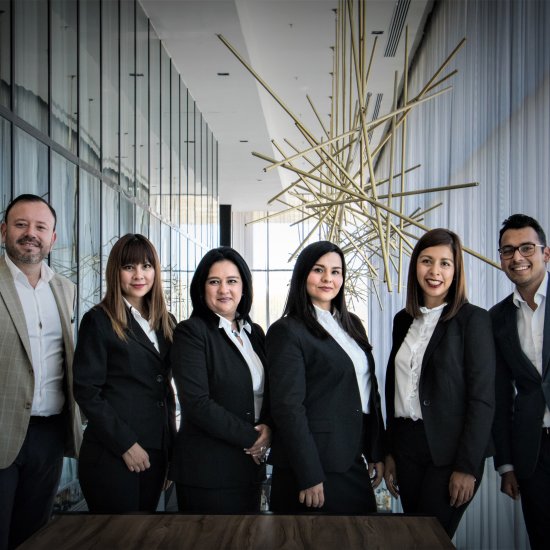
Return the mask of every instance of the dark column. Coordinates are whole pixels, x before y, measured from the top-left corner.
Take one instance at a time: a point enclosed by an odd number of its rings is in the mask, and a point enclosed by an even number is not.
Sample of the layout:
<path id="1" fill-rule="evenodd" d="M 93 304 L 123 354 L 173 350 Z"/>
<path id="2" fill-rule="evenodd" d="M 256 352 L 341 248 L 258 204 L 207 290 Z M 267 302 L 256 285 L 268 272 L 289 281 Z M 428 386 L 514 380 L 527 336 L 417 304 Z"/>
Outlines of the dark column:
<path id="1" fill-rule="evenodd" d="M 219 209 L 220 242 L 220 246 L 231 246 L 231 205 L 220 204 Z"/>

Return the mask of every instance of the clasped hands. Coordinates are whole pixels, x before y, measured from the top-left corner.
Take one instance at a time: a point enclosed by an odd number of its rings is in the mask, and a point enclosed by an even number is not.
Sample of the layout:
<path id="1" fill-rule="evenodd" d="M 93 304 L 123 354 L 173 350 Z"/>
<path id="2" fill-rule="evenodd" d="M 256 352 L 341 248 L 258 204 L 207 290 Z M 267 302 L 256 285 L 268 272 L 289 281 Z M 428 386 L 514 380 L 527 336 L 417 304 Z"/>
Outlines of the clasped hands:
<path id="1" fill-rule="evenodd" d="M 265 460 L 266 453 L 270 446 L 271 442 L 271 428 L 265 424 L 259 424 L 254 428 L 259 434 L 259 435 L 253 446 L 244 450 L 245 453 L 251 456 L 255 463 L 259 465 Z"/>

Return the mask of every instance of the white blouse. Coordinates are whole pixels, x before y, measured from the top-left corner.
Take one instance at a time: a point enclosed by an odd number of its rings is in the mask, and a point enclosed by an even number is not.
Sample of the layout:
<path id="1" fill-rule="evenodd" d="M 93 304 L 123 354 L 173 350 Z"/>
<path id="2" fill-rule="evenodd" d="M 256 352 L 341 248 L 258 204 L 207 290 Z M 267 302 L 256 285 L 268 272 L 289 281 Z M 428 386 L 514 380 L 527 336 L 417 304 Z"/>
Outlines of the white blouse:
<path id="1" fill-rule="evenodd" d="M 338 319 L 338 311 L 333 314 L 329 311 L 314 306 L 317 320 L 321 325 L 336 341 L 349 357 L 353 364 L 355 371 L 361 400 L 363 413 L 368 414 L 370 409 L 369 404 L 371 385 L 369 367 L 367 357 L 365 352 L 357 343 L 341 326 Z"/>
<path id="2" fill-rule="evenodd" d="M 430 340 L 446 304 L 445 303 L 431 310 L 425 307 L 420 308 L 422 315 L 418 318 L 414 319 L 401 346 L 398 351 L 395 358 L 395 396 L 394 400 L 395 417 L 409 418 L 413 420 L 422 419 L 419 394 L 419 381 L 423 358 Z"/>
<path id="3" fill-rule="evenodd" d="M 223 317 L 217 315 L 220 318 L 219 327 L 223 329 L 231 340 L 237 347 L 246 362 L 251 374 L 254 397 L 255 415 L 255 422 L 259 420 L 263 402 L 264 386 L 264 368 L 260 359 L 254 350 L 247 333 L 252 333 L 252 328 L 248 322 L 238 321 L 238 330 L 233 331 L 231 322 Z"/>

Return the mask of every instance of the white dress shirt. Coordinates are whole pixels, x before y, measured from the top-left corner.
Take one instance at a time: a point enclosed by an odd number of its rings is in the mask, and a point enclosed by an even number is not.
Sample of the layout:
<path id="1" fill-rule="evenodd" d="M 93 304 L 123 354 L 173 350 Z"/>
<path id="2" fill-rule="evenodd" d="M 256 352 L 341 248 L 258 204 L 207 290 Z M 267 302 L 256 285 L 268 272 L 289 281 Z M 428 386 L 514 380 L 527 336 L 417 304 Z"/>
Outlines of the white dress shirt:
<path id="1" fill-rule="evenodd" d="M 248 322 L 240 321 L 237 322 L 238 330 L 233 331 L 231 322 L 225 318 L 218 315 L 220 319 L 219 328 L 223 328 L 229 338 L 234 342 L 246 362 L 251 374 L 254 397 L 255 415 L 255 422 L 259 420 L 263 402 L 264 386 L 264 368 L 260 359 L 254 350 L 247 333 L 251 333 L 252 329 Z"/>
<path id="2" fill-rule="evenodd" d="M 34 376 L 34 392 L 31 412 L 32 416 L 49 416 L 61 413 L 65 402 L 65 395 L 63 390 L 64 368 L 64 346 L 60 316 L 55 298 L 49 284 L 55 273 L 42 261 L 40 278 L 35 288 L 29 283 L 26 275 L 16 266 L 6 253 L 5 257 L 6 263 L 13 277 L 18 296 L 22 305 L 30 343 Z"/>
<path id="3" fill-rule="evenodd" d="M 419 395 L 419 382 L 423 359 L 429 342 L 446 304 L 445 303 L 431 310 L 425 307 L 420 308 L 422 315 L 414 319 L 401 346 L 398 351 L 395 358 L 395 395 L 394 399 L 395 417 L 408 418 L 415 420 L 422 419 L 422 414 Z"/>
<path id="4" fill-rule="evenodd" d="M 148 320 L 143 317 L 142 316 L 139 311 L 135 308 L 123 297 L 124 302 L 130 309 L 131 314 L 153 344 L 156 350 L 159 351 L 159 347 L 158 340 L 156 333 L 151 327 Z"/>
<path id="5" fill-rule="evenodd" d="M 520 344 L 523 352 L 533 364 L 542 377 L 542 357 L 544 333 L 544 326 L 546 302 L 546 293 L 548 281 L 548 272 L 547 272 L 536 293 L 534 298 L 537 308 L 533 311 L 527 303 L 521 296 L 517 289 L 514 289 L 513 298 L 513 302 L 518 309 L 517 316 L 517 325 Z M 547 405 L 543 419 L 542 427 L 550 427 L 550 412 Z"/>
<path id="6" fill-rule="evenodd" d="M 355 371 L 361 400 L 363 413 L 368 414 L 370 405 L 369 402 L 371 386 L 369 367 L 367 357 L 365 352 L 349 334 L 343 329 L 338 320 L 338 312 L 333 314 L 329 311 L 314 306 L 316 316 L 317 320 L 321 325 L 340 346 L 350 358 L 353 364 Z"/>

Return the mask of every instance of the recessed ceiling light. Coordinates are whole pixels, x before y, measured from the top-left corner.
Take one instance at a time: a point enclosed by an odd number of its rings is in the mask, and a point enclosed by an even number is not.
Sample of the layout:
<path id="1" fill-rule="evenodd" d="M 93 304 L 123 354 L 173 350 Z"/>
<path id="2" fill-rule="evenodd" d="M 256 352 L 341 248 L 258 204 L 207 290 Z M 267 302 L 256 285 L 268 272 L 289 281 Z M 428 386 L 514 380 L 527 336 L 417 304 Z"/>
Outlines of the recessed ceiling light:
<path id="1" fill-rule="evenodd" d="M 217 76 L 228 76 L 231 74 L 228 72 L 219 72 L 218 71 Z"/>

